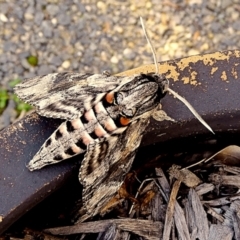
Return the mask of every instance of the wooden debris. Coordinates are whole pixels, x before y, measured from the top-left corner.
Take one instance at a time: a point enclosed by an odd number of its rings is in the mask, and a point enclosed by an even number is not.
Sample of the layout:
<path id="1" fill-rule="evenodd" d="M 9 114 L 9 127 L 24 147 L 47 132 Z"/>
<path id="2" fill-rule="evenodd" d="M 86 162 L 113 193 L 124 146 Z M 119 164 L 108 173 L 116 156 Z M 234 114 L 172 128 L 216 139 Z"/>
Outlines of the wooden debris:
<path id="1" fill-rule="evenodd" d="M 45 230 L 45 232 L 50 233 L 56 235 L 68 235 L 82 233 L 96 233 L 103 232 L 107 230 L 108 231 L 108 235 L 117 233 L 118 235 L 116 228 L 125 231 L 134 233 L 147 239 L 157 240 L 163 234 L 161 234 L 163 227 L 162 223 L 160 222 L 148 220 L 132 219 L 113 219 L 109 220 L 103 220 L 91 222 L 81 223 L 78 224 L 73 226 L 68 226 L 56 228 L 50 228 Z M 109 227 L 112 226 L 115 225 L 114 227 Z M 115 233 L 110 233 L 111 231 Z"/>
<path id="2" fill-rule="evenodd" d="M 175 202 L 174 223 L 175 222 L 178 233 L 180 238 L 182 239 L 191 240 L 187 225 L 185 217 L 182 209 L 178 203 L 179 202 Z M 170 186 L 168 182 L 166 177 L 163 172 L 162 169 L 158 168 L 156 168 L 155 171 L 156 171 L 156 175 L 159 176 L 158 181 L 160 185 L 160 186 L 163 190 L 164 191 L 163 196 L 165 196 L 165 200 L 169 201 L 168 200 L 170 195 Z M 170 230 L 166 230 L 166 232 L 168 231 Z M 166 233 L 165 233 L 166 235 L 168 234 Z"/>
<path id="3" fill-rule="evenodd" d="M 79 239 L 84 239 L 91 233 L 98 235 L 95 239 L 99 240 L 138 239 L 188 240 L 198 239 L 205 240 L 213 240 L 218 239 L 229 240 L 231 239 L 236 240 L 240 239 L 240 147 L 236 146 L 229 146 L 218 152 L 206 160 L 203 157 L 202 160 L 187 167 L 182 167 L 172 164 L 168 170 L 155 166 L 150 162 L 133 172 L 129 173 L 125 182 L 115 197 L 109 202 L 105 206 L 102 210 L 98 220 L 89 222 L 77 223 L 72 226 L 59 227 L 46 229 L 44 232 L 59 235 L 54 239 L 68 238 L 68 235 L 78 234 Z M 31 235 L 26 234 L 25 240 L 33 239 Z M 159 155 L 153 162 L 161 162 L 161 158 Z M 44 240 L 49 239 L 48 234 L 44 234 Z M 115 217 L 109 217 L 113 212 Z M 150 167 L 152 172 L 146 171 Z"/>
<path id="4" fill-rule="evenodd" d="M 175 178 L 182 182 L 187 186 L 191 188 L 191 187 L 195 187 L 198 186 L 201 182 L 201 180 L 193 173 L 189 170 L 185 168 L 186 169 L 181 169 L 181 167 L 177 165 L 173 165 L 169 170 L 170 179 L 171 178 Z"/>
<path id="5" fill-rule="evenodd" d="M 164 240 L 165 240 L 169 239 L 172 225 L 173 221 L 174 210 L 175 206 L 176 198 L 181 182 L 180 180 L 176 180 L 173 185 L 172 192 L 171 192 L 168 204 L 167 209 L 164 226 L 163 239 Z"/>
<path id="6" fill-rule="evenodd" d="M 217 240 L 215 239 L 224 240 L 232 240 L 233 238 L 233 232 L 231 228 L 227 226 L 218 225 L 212 224 L 210 228 L 208 240 Z M 236 239 L 238 239 L 237 237 Z"/>

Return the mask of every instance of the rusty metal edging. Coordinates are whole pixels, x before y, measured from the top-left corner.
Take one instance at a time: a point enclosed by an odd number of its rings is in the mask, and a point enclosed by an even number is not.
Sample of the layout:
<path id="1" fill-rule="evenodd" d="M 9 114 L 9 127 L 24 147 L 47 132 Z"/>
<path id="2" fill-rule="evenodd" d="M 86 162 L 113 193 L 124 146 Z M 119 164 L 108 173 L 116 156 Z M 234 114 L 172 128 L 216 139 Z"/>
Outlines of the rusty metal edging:
<path id="1" fill-rule="evenodd" d="M 171 88 L 187 99 L 203 117 L 217 134 L 213 137 L 192 115 L 186 107 L 177 100 L 170 96 L 166 96 L 162 101 L 163 109 L 167 115 L 174 119 L 176 123 L 169 121 L 157 122 L 152 119 L 143 140 L 142 145 L 148 145 L 154 143 L 167 141 L 171 139 L 204 136 L 215 138 L 222 132 L 238 133 L 240 128 L 240 120 L 239 116 L 240 100 L 239 94 L 240 88 L 240 83 L 239 79 L 240 73 L 240 50 L 235 50 L 189 57 L 167 62 L 160 63 L 160 68 L 162 73 L 166 74 L 171 84 Z M 39 202 L 45 198 L 53 191 L 61 186 L 70 176 L 73 170 L 78 168 L 77 161 L 81 160 L 81 156 L 57 165 L 50 166 L 35 172 L 29 172 L 25 166 L 30 160 L 45 140 L 54 130 L 59 125 L 60 121 L 41 117 L 34 113 L 1 131 L 0 136 L 0 234 L 4 231 L 15 221 Z M 154 65 L 141 66 L 142 67 L 127 71 L 121 74 L 125 75 L 138 74 L 142 72 L 154 72 Z"/>

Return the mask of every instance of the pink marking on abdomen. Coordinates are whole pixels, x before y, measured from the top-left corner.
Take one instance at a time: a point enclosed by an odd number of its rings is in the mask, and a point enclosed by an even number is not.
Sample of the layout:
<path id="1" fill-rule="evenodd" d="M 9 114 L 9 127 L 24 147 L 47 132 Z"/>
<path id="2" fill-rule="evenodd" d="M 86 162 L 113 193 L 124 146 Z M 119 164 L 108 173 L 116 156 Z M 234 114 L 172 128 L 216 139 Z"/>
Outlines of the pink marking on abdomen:
<path id="1" fill-rule="evenodd" d="M 93 138 L 91 138 L 91 136 L 85 131 L 84 130 L 81 136 L 82 140 L 82 141 L 85 145 L 89 145 L 89 144 L 94 142 Z"/>
<path id="2" fill-rule="evenodd" d="M 104 112 L 103 113 L 107 114 L 107 112 L 102 103 L 103 102 L 99 102 L 94 106 L 96 113 Z"/>
<path id="3" fill-rule="evenodd" d="M 68 133 L 66 126 L 66 122 L 65 122 L 61 124 L 59 128 L 60 133 L 64 134 Z"/>
<path id="4" fill-rule="evenodd" d="M 71 147 L 71 148 L 73 151 L 73 152 L 77 154 L 78 153 L 82 152 L 82 149 L 80 148 L 75 144 L 74 143 Z"/>
<path id="5" fill-rule="evenodd" d="M 85 116 L 85 118 L 87 121 L 96 120 L 95 114 L 94 113 L 92 109 L 91 109 L 87 111 L 84 116 Z"/>
<path id="6" fill-rule="evenodd" d="M 74 129 L 83 129 L 84 127 L 81 121 L 79 120 L 81 119 L 75 119 L 71 121 L 71 123 Z"/>
<path id="7" fill-rule="evenodd" d="M 110 117 L 109 117 L 105 120 L 104 125 L 105 129 L 110 132 L 114 131 L 117 127 L 114 122 L 112 118 Z"/>
<path id="8" fill-rule="evenodd" d="M 95 127 L 94 133 L 95 131 L 96 136 L 101 137 L 105 136 L 106 134 L 107 136 L 107 133 L 102 126 L 98 123 L 97 123 Z"/>

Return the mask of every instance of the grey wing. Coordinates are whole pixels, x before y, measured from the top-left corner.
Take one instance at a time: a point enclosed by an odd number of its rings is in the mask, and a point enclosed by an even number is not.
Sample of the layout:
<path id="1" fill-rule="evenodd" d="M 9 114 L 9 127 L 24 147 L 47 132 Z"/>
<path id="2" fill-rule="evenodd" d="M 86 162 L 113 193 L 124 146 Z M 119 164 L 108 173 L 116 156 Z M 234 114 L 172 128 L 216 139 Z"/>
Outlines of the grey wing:
<path id="1" fill-rule="evenodd" d="M 119 87 L 124 83 L 131 80 L 133 78 L 127 77 L 108 76 L 103 74 L 87 74 L 67 72 L 63 73 L 56 73 L 28 79 L 17 85 L 14 90 L 18 97 L 24 101 L 36 107 L 36 111 L 41 115 L 47 117 L 64 119 L 69 120 L 76 119 L 82 115 L 83 111 L 91 108 L 93 104 L 99 101 L 107 92 Z"/>
<path id="2" fill-rule="evenodd" d="M 101 210 L 117 192 L 121 186 L 127 173 L 129 172 L 137 150 L 141 142 L 142 136 L 145 129 L 148 124 L 149 117 L 145 118 L 140 118 L 131 123 L 129 127 L 120 135 L 110 136 L 109 138 L 101 139 L 98 143 L 90 145 L 81 166 L 79 176 L 80 181 L 83 186 L 83 208 L 87 213 L 87 218 L 98 214 Z M 84 215 L 80 220 L 85 220 L 86 215 Z"/>

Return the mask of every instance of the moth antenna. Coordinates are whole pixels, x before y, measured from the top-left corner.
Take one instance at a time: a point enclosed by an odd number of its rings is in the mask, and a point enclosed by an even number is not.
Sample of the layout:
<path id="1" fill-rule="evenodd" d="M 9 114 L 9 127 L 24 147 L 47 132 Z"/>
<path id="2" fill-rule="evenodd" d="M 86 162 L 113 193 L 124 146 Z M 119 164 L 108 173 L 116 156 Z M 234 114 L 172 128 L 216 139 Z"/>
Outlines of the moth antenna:
<path id="1" fill-rule="evenodd" d="M 203 119 L 197 112 L 193 107 L 187 100 L 171 89 L 170 89 L 168 85 L 166 91 L 168 91 L 174 96 L 182 102 L 184 103 L 184 104 L 200 122 L 201 123 L 210 131 L 214 134 L 215 134 L 211 128 Z M 152 43 L 146 30 L 146 28 L 143 20 L 141 16 L 140 19 L 140 20 L 144 34 L 151 49 L 153 56 L 156 72 L 156 74 L 160 74 L 159 67 L 157 60 L 156 53 L 155 49 Z"/>
<path id="2" fill-rule="evenodd" d="M 141 16 L 140 19 L 140 20 L 144 34 L 149 45 L 151 49 L 153 56 L 155 66 L 155 70 L 156 74 L 160 74 L 158 62 L 157 63 L 156 51 L 150 39 L 147 30 L 146 32 L 146 28 L 143 20 Z"/>
<path id="3" fill-rule="evenodd" d="M 184 98 L 174 91 L 168 87 L 168 89 L 167 89 L 171 94 L 184 103 L 184 105 L 188 107 L 188 108 L 192 113 L 199 121 L 200 122 L 210 131 L 214 134 L 215 134 L 212 129 L 203 119 L 197 112 L 189 102 Z"/>

